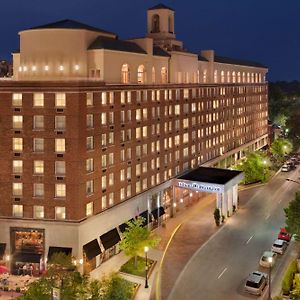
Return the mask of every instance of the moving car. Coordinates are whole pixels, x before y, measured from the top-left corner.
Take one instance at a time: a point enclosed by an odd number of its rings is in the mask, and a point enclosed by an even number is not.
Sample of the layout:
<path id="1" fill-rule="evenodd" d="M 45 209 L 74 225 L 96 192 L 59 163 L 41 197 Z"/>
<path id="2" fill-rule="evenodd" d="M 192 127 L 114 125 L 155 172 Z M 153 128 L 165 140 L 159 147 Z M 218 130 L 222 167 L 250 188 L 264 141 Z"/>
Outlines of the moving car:
<path id="1" fill-rule="evenodd" d="M 265 287 L 267 286 L 268 276 L 267 274 L 257 271 L 255 271 L 250 274 L 249 275 L 246 281 L 245 286 L 245 291 L 247 291 L 249 293 L 256 295 L 260 295 L 262 294 Z"/>
<path id="2" fill-rule="evenodd" d="M 276 253 L 281 254 L 283 254 L 285 251 L 288 245 L 286 241 L 280 239 L 276 239 L 273 244 L 271 250 Z"/>
<path id="3" fill-rule="evenodd" d="M 288 233 L 285 228 L 280 228 L 280 230 L 278 234 L 278 239 L 279 239 L 289 242 L 291 239 L 291 234 Z"/>
<path id="4" fill-rule="evenodd" d="M 277 255 L 277 254 L 271 251 L 265 251 L 262 256 L 259 263 L 262 267 L 268 268 L 272 267 L 275 263 Z M 272 263 L 270 263 L 269 259 L 272 258 Z"/>

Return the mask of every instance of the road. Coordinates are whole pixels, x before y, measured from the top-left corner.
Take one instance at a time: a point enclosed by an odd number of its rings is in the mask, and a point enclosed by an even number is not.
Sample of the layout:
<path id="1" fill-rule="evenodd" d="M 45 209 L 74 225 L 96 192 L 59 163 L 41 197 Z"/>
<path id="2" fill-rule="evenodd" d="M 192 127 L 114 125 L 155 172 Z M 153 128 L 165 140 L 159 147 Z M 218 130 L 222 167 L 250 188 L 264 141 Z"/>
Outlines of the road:
<path id="1" fill-rule="evenodd" d="M 299 175 L 299 169 L 288 173 L 281 173 L 276 176 L 266 185 L 257 189 L 240 192 L 244 204 L 235 215 L 228 219 L 225 226 L 220 230 L 202 247 L 195 253 L 179 276 L 168 299 L 169 300 L 237 300 L 258 298 L 244 292 L 244 283 L 249 273 L 256 270 L 260 270 L 268 273 L 268 269 L 261 268 L 259 265 L 259 260 L 263 252 L 270 249 L 280 227 L 284 226 L 285 217 L 283 209 L 294 196 L 299 187 L 296 183 L 286 181 L 286 178 L 297 180 Z M 286 252 L 281 258 L 280 255 L 272 271 L 272 275 L 273 281 L 282 270 L 285 256 L 290 254 Z M 265 289 L 265 293 L 261 298 L 266 299 L 267 289 Z"/>

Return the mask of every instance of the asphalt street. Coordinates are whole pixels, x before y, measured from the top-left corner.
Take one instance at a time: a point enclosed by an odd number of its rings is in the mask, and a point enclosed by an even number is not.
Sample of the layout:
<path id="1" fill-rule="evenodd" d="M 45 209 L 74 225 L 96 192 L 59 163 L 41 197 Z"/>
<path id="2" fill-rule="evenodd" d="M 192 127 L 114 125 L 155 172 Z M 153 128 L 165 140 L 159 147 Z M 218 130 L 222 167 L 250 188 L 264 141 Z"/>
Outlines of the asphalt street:
<path id="1" fill-rule="evenodd" d="M 288 202 L 294 197 L 295 192 L 299 189 L 299 185 L 293 182 L 285 181 L 287 177 L 298 181 L 299 173 L 299 167 L 294 171 L 286 173 L 280 173 L 271 180 L 268 184 L 258 188 L 240 192 L 240 197 L 242 205 L 236 214 L 227 220 L 225 225 L 204 245 L 195 253 L 183 270 L 178 278 L 168 299 L 173 300 L 230 300 L 251 299 L 258 298 L 244 292 L 244 287 L 245 281 L 249 273 L 253 271 L 258 270 L 268 273 L 268 269 L 265 269 L 259 266 L 259 260 L 263 252 L 271 249 L 272 243 L 276 239 L 279 228 L 284 226 L 285 217 L 283 208 L 288 206 Z M 278 274 L 282 272 L 283 266 L 287 257 L 291 251 L 292 246 L 290 245 L 287 252 L 283 256 L 279 256 L 275 265 L 272 270 L 272 282 L 276 282 Z M 267 299 L 267 287 L 261 299 Z"/>

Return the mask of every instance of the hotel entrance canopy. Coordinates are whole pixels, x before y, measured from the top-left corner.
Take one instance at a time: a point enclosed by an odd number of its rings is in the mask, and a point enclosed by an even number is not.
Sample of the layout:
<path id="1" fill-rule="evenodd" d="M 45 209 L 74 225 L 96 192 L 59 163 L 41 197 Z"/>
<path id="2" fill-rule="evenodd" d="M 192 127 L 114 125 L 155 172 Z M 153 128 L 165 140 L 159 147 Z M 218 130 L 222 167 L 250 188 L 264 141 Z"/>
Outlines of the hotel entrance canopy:
<path id="1" fill-rule="evenodd" d="M 180 176 L 174 180 L 174 185 L 177 187 L 189 189 L 202 192 L 214 193 L 221 194 L 228 191 L 234 186 L 241 182 L 244 178 L 244 174 L 240 171 L 223 169 L 203 167 L 199 167 Z"/>

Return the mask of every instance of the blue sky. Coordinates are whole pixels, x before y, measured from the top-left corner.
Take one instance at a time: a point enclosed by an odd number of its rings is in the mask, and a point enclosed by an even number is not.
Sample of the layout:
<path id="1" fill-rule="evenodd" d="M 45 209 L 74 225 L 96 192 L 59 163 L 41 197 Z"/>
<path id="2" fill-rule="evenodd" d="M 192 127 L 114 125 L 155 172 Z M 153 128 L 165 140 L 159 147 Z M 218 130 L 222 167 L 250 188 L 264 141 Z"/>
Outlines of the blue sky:
<path id="1" fill-rule="evenodd" d="M 179 0 L 171 1 L 167 0 L 162 2 L 175 10 L 175 31 L 178 39 L 183 41 L 186 48 L 198 53 L 201 49 L 214 49 L 218 55 L 242 59 L 257 61 L 269 67 L 269 80 L 300 80 L 300 0 L 294 0 L 285 1 L 279 0 L 212 0 L 208 1 L 194 0 Z M 68 18 L 73 19 L 110 31 L 116 32 L 120 38 L 142 37 L 146 31 L 146 9 L 157 4 L 162 1 L 144 0 L 55 0 L 48 1 L 28 0 L 9 0 L 2 3 L 1 7 L 0 30 L 1 41 L 0 48 L 0 58 L 9 59 L 11 52 L 18 48 L 18 32 L 23 29 Z"/>

